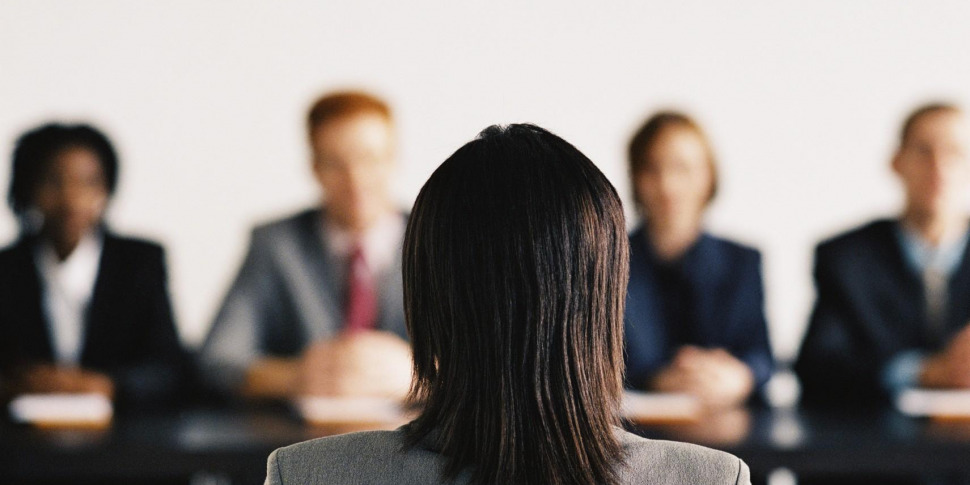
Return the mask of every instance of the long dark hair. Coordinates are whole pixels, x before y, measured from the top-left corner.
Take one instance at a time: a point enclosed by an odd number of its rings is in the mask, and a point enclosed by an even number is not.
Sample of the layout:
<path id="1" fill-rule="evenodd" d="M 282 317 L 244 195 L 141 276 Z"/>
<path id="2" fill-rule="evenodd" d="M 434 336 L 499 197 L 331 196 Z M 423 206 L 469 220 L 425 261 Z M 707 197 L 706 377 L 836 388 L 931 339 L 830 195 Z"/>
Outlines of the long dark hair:
<path id="1" fill-rule="evenodd" d="M 560 137 L 534 125 L 491 126 L 443 162 L 422 188 L 410 216 L 405 237 L 403 270 L 405 310 L 413 351 L 415 378 L 410 398 L 423 405 L 420 415 L 406 428 L 408 447 L 430 439 L 446 458 L 445 479 L 469 472 L 472 483 L 547 484 L 613 484 L 624 455 L 615 435 L 622 378 L 622 318 L 628 274 L 628 248 L 621 203 L 613 186 L 585 155 Z"/>

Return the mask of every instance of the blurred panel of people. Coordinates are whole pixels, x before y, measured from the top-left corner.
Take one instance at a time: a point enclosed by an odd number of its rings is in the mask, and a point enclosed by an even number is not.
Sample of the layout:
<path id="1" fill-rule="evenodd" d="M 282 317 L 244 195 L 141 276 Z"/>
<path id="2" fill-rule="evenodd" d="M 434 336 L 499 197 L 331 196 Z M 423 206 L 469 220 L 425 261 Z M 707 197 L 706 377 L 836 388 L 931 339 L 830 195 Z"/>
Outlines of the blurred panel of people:
<path id="1" fill-rule="evenodd" d="M 634 197 L 643 222 L 630 234 L 631 266 L 625 317 L 627 387 L 665 392 L 684 392 L 697 396 L 709 407 L 729 407 L 743 403 L 768 380 L 774 367 L 766 326 L 760 252 L 704 232 L 703 214 L 717 191 L 717 168 L 710 143 L 698 124 L 683 113 L 661 112 L 648 119 L 630 141 L 628 159 Z"/>
<path id="2" fill-rule="evenodd" d="M 22 135 L 15 144 L 8 201 L 21 226 L 18 240 L 0 252 L 0 370 L 7 393 L 98 393 L 114 397 L 124 405 L 154 405 L 172 400 L 182 387 L 186 360 L 175 328 L 168 291 L 166 265 L 162 247 L 152 242 L 120 236 L 109 229 L 104 218 L 118 180 L 118 157 L 107 137 L 89 125 L 45 124 Z"/>
<path id="3" fill-rule="evenodd" d="M 417 418 L 394 431 L 363 432 L 321 438 L 278 449 L 269 456 L 266 485 L 395 484 L 553 484 L 558 485 L 683 484 L 751 484 L 748 465 L 732 455 L 694 445 L 642 438 L 619 428 L 618 410 L 621 391 L 622 313 L 629 258 L 622 207 L 614 187 L 586 156 L 565 140 L 532 124 L 487 127 L 477 138 L 461 147 L 437 168 L 417 196 L 404 245 L 405 301 L 414 348 L 416 378 L 411 400 L 423 403 Z"/>
<path id="4" fill-rule="evenodd" d="M 200 353 L 200 367 L 203 379 L 213 388 L 250 397 L 284 398 L 307 395 L 404 397 L 410 383 L 410 350 L 406 341 L 401 274 L 401 247 L 407 216 L 393 205 L 389 184 L 395 168 L 394 126 L 390 108 L 382 100 L 363 92 L 338 92 L 321 97 L 310 109 L 307 122 L 312 156 L 312 171 L 322 191 L 322 205 L 254 229 L 246 258 L 226 297 Z"/>
<path id="5" fill-rule="evenodd" d="M 905 192 L 905 204 L 899 218 L 874 221 L 821 243 L 816 249 L 814 274 L 817 297 L 807 333 L 795 368 L 803 387 L 803 403 L 810 405 L 860 406 L 883 403 L 897 391 L 912 386 L 943 388 L 970 387 L 970 262 L 967 257 L 968 221 L 965 202 L 970 176 L 970 124 L 962 109 L 950 104 L 933 104 L 918 108 L 905 120 L 891 165 Z"/>

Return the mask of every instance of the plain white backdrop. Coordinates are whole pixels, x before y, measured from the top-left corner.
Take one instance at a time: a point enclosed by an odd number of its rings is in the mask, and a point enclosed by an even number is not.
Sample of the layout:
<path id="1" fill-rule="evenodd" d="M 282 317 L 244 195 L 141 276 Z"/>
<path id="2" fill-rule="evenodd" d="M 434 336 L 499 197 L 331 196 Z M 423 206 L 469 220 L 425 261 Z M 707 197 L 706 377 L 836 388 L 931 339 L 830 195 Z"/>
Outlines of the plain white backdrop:
<path id="1" fill-rule="evenodd" d="M 399 120 L 400 168 L 395 190 L 403 207 L 407 207 L 432 169 L 488 124 L 530 121 L 548 128 L 574 143 L 597 163 L 630 203 L 624 156 L 628 135 L 655 109 L 674 106 L 695 115 L 710 134 L 721 163 L 722 189 L 708 217 L 711 231 L 757 246 L 763 251 L 772 341 L 779 358 L 791 358 L 798 348 L 812 300 L 811 251 L 817 240 L 873 217 L 895 214 L 902 199 L 888 166 L 900 120 L 914 105 L 939 98 L 964 103 L 970 96 L 970 2 L 890 0 L 822 1 L 647 2 L 627 3 L 540 1 L 514 2 L 239 1 L 76 1 L 6 0 L 0 4 L 0 187 L 6 192 L 13 141 L 24 130 L 47 120 L 89 121 L 107 131 L 122 157 L 121 184 L 108 218 L 117 231 L 160 240 L 168 249 L 172 293 L 184 341 L 195 346 L 202 338 L 240 262 L 252 224 L 314 204 L 318 195 L 309 174 L 303 119 L 308 104 L 321 92 L 340 87 L 365 87 L 391 100 Z M 9 211 L 0 213 L 0 245 L 16 238 L 16 224 Z"/>

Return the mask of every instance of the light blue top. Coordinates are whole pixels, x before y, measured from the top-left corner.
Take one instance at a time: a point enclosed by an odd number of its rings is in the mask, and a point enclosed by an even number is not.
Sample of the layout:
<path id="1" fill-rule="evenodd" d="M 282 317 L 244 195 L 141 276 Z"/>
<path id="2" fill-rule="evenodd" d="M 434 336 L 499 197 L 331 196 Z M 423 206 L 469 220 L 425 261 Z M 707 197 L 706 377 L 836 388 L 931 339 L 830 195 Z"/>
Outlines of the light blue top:
<path id="1" fill-rule="evenodd" d="M 897 237 L 906 263 L 918 276 L 930 269 L 934 269 L 949 279 L 958 268 L 961 262 L 970 238 L 970 232 L 965 232 L 962 237 L 947 244 L 939 246 L 934 245 L 915 232 L 907 229 L 901 224 L 897 224 Z M 911 350 L 900 353 L 889 362 L 883 373 L 883 384 L 887 390 L 894 394 L 906 388 L 915 386 L 927 354 L 919 350 Z"/>

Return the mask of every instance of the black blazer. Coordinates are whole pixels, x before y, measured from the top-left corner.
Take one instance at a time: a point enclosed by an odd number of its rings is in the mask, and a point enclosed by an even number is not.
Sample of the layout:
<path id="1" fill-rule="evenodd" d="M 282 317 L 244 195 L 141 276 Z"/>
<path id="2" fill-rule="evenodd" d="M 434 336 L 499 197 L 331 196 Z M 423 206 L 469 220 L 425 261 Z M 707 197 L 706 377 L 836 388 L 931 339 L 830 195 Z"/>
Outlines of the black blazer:
<path id="1" fill-rule="evenodd" d="M 176 333 L 167 287 L 167 276 L 163 250 L 159 245 L 145 241 L 119 237 L 105 230 L 102 253 L 94 289 L 86 317 L 80 366 L 109 374 L 114 379 L 118 404 L 157 404 L 173 398 L 182 387 L 187 360 Z M 23 237 L 13 245 L 0 251 L 0 371 L 7 374 L 20 366 L 53 361 L 54 357 L 48 324 L 43 307 L 41 281 L 34 257 L 35 237 Z"/>
<path id="2" fill-rule="evenodd" d="M 640 227 L 630 235 L 630 277 L 626 302 L 625 325 L 627 387 L 642 388 L 647 379 L 670 363 L 676 351 L 682 346 L 688 344 L 711 348 L 721 347 L 749 366 L 755 376 L 757 387 L 763 385 L 772 374 L 774 363 L 770 347 L 764 310 L 764 299 L 760 252 L 729 241 L 704 234 L 669 271 L 680 281 L 681 290 L 674 301 L 660 276 L 661 266 L 647 240 L 644 229 Z M 672 311 L 671 305 L 680 305 L 679 311 Z"/>
<path id="3" fill-rule="evenodd" d="M 940 349 L 950 336 L 970 321 L 970 260 L 966 253 L 948 283 L 948 303 L 943 335 L 933 335 L 928 330 L 924 290 L 921 278 L 907 263 L 897 233 L 897 220 L 878 220 L 823 242 L 816 248 L 814 273 L 817 295 L 808 330 L 795 366 L 803 388 L 803 403 L 809 405 L 873 405 L 887 402 L 888 396 L 881 382 L 885 366 L 902 351 L 912 350 L 932 352 Z"/>

